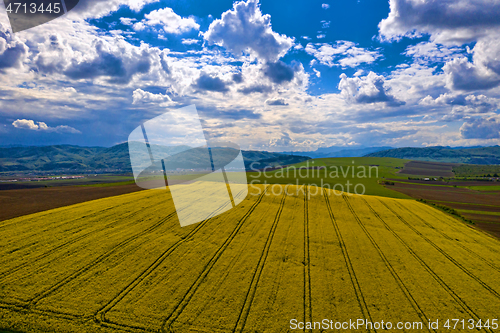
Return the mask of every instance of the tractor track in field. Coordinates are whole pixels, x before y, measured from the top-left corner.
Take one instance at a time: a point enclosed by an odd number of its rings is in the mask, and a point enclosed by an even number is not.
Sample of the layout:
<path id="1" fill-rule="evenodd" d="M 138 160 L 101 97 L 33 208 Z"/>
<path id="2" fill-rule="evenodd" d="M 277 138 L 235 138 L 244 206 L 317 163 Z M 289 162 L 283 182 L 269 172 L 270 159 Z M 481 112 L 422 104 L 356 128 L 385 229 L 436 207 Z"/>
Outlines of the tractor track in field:
<path id="1" fill-rule="evenodd" d="M 175 210 L 152 226 L 134 235 L 114 246 L 114 247 L 91 262 L 59 282 L 29 301 L 27 307 L 31 308 L 42 299 L 53 293 L 54 291 L 67 284 L 96 265 L 102 262 L 118 250 L 145 235 L 154 231 L 163 225 L 163 224 L 178 213 Z M 179 241 L 171 247 L 175 246 L 194 234 L 193 231 L 199 230 L 204 223 L 203 223 L 189 234 L 185 236 Z M 212 216 L 218 214 L 216 213 L 226 206 L 224 205 L 212 213 Z M 207 222 L 210 218 L 204 221 Z M 60 312 L 62 314 L 66 313 Z"/>
<path id="2" fill-rule="evenodd" d="M 102 326 L 116 328 L 124 330 L 133 329 L 143 331 L 147 331 L 147 329 L 140 326 L 125 324 L 114 322 L 106 318 L 106 314 L 114 308 L 119 302 L 142 282 L 176 250 L 180 245 L 189 240 L 205 225 L 222 209 L 229 204 L 225 202 L 218 210 L 214 211 L 211 217 L 201 223 L 194 229 L 180 240 L 171 246 L 159 257 L 145 270 L 114 297 L 103 307 L 93 314 L 94 321 L 102 325 Z M 242 220 L 247 218 L 255 208 L 262 200 L 266 192 L 264 191 L 252 206 L 245 214 L 242 218 Z M 245 191 L 241 191 L 238 195 Z"/>
<path id="3" fill-rule="evenodd" d="M 379 200 L 386 208 L 390 211 L 402 222 L 406 225 L 414 232 L 423 239 L 430 245 L 433 247 L 444 256 L 453 264 L 467 275 L 480 284 L 484 288 L 500 300 L 500 294 L 483 281 L 478 277 L 468 270 L 442 249 L 420 232 L 416 229 L 402 217 L 398 214 L 392 209 L 383 202 Z"/>
<path id="4" fill-rule="evenodd" d="M 374 214 L 376 218 L 380 220 L 389 231 L 393 234 L 396 239 L 398 239 L 401 243 L 410 253 L 424 268 L 444 290 L 446 290 L 451 297 L 456 301 L 459 306 L 473 318 L 478 321 L 480 318 L 465 302 L 462 298 L 455 293 L 451 287 L 447 285 L 445 281 L 429 266 L 425 262 L 422 258 L 416 254 L 412 248 L 391 228 L 385 222 L 368 203 L 366 203 L 369 208 Z M 492 332 L 494 331 L 488 330 L 484 330 L 487 332 Z M 391 212 L 392 210 L 386 206 Z"/>
<path id="5" fill-rule="evenodd" d="M 204 256 L 202 262 L 198 265 L 200 273 L 194 276 L 189 284 L 185 284 L 172 306 L 172 310 L 167 309 L 160 313 L 159 323 L 153 327 L 147 326 L 146 322 L 131 319 L 129 323 L 123 321 L 120 316 L 113 320 L 116 311 L 121 311 L 124 302 L 128 309 L 132 307 L 127 302 L 136 296 L 150 282 L 160 278 L 164 275 L 170 279 L 171 268 L 164 272 L 165 264 L 174 260 L 168 258 L 175 257 L 182 245 L 203 233 L 204 237 L 210 238 L 215 232 L 211 228 L 207 231 L 207 223 L 214 220 L 214 216 L 228 205 L 226 204 L 221 206 L 192 230 L 177 238 L 174 243 L 165 250 L 161 249 L 156 256 L 148 258 L 152 261 L 144 263 L 141 269 L 122 282 L 114 293 L 107 292 L 107 297 L 102 299 L 102 303 L 97 304 L 87 311 L 72 307 L 57 309 L 47 308 L 43 305 L 55 297 L 59 297 L 63 291 L 78 285 L 80 281 L 101 266 L 103 262 L 108 263 L 110 257 L 114 258 L 125 250 L 137 246 L 141 247 L 145 242 L 144 238 L 151 238 L 151 236 L 144 236 L 164 226 L 170 228 L 166 222 L 172 218 L 176 211 L 159 220 L 148 218 L 152 225 L 141 231 L 137 231 L 124 240 L 116 239 L 116 244 L 107 248 L 105 252 L 85 264 L 80 268 L 65 276 L 60 277 L 58 282 L 37 293 L 32 292 L 30 298 L 23 299 L 12 297 L 4 300 L 0 299 L 0 314 L 4 308 L 6 314 L 11 311 L 24 315 L 33 315 L 33 318 L 53 318 L 55 322 L 63 319 L 76 325 L 81 324 L 97 327 L 114 329 L 125 332 L 156 332 L 169 333 L 183 331 L 190 322 L 189 320 L 184 320 L 186 315 L 194 307 L 196 309 L 200 308 L 200 303 L 204 302 L 209 305 L 216 304 L 213 299 L 207 301 L 200 294 L 208 280 L 211 287 L 218 291 L 223 285 L 219 280 L 224 279 L 229 272 L 220 271 L 221 265 L 225 268 L 234 266 L 233 262 L 240 254 L 233 254 L 234 245 L 245 237 L 238 237 L 242 231 L 249 230 L 248 223 L 249 219 L 254 223 L 255 210 L 262 212 L 262 202 L 266 196 L 269 188 L 264 186 L 264 190 L 255 201 L 242 209 L 241 213 L 238 213 L 224 232 L 224 238 L 219 239 L 211 251 Z M 302 204 L 300 196 L 291 206 L 286 191 L 282 198 L 274 197 L 273 206 L 269 211 L 266 229 L 261 232 L 260 244 L 257 250 L 253 263 L 244 275 L 248 278 L 249 284 L 245 283 L 238 298 L 242 302 L 242 306 L 236 309 L 234 318 L 239 313 L 235 324 L 231 323 L 223 327 L 217 327 L 215 323 L 201 326 L 189 326 L 190 330 L 210 331 L 240 333 L 249 329 L 255 314 L 257 304 L 261 302 L 262 284 L 268 273 L 272 259 L 281 257 L 272 255 L 276 249 L 286 257 L 290 229 L 286 230 L 283 224 L 283 220 L 290 209 L 300 215 L 295 217 L 299 227 L 303 226 L 304 230 L 298 230 L 295 238 L 297 246 L 304 246 L 302 254 L 302 249 L 298 249 L 298 261 L 303 256 L 303 267 L 297 267 L 295 277 L 299 278 L 303 275 L 303 283 L 298 281 L 297 299 L 302 302 L 302 291 L 304 304 L 299 304 L 297 310 L 298 320 L 302 314 L 305 322 L 312 321 L 313 309 L 312 299 L 311 270 L 314 274 L 314 266 L 311 267 L 311 248 L 314 260 L 315 247 L 314 216 L 309 210 L 314 203 L 310 203 L 307 198 L 309 188 L 305 186 L 304 200 Z M 488 286 L 481 278 L 496 287 L 494 283 L 485 278 L 488 275 L 483 275 L 473 270 L 473 266 L 468 266 L 469 261 L 474 257 L 479 262 L 484 262 L 485 273 L 487 266 L 494 270 L 489 273 L 500 272 L 500 267 L 493 261 L 494 255 L 489 259 L 487 255 L 483 257 L 476 247 L 468 248 L 466 241 L 462 244 L 446 234 L 446 230 L 438 230 L 430 223 L 425 221 L 427 211 L 423 211 L 418 215 L 409 208 L 398 202 L 385 202 L 375 197 L 371 206 L 365 198 L 361 197 L 360 201 L 364 202 L 374 217 L 382 223 L 375 226 L 384 228 L 392 234 L 386 236 L 396 238 L 410 254 L 432 278 L 427 282 L 432 282 L 432 286 L 444 296 L 453 304 L 453 309 L 459 311 L 464 315 L 468 315 L 478 322 L 480 318 L 474 311 L 480 309 L 473 306 L 469 307 L 457 293 L 461 293 L 453 289 L 443 280 L 449 276 L 442 278 L 429 266 L 438 262 L 430 260 L 424 253 L 420 253 L 421 257 L 416 253 L 419 249 L 416 245 L 412 247 L 410 245 L 413 241 L 420 246 L 431 245 L 439 254 L 427 246 L 428 251 L 438 258 L 442 255 L 456 267 L 467 275 L 482 286 L 478 290 L 486 289 L 500 300 L 500 293 Z M 325 190 L 321 189 L 327 208 L 330 220 L 325 215 L 324 226 L 333 225 L 336 236 L 332 234 L 329 227 L 327 236 L 321 235 L 322 239 L 326 238 L 336 246 L 338 242 L 356 298 L 352 304 L 354 310 L 356 306 L 356 299 L 361 312 L 360 318 L 364 317 L 368 321 L 372 321 L 370 311 L 374 305 L 369 307 L 358 278 L 363 276 L 360 271 L 355 271 L 351 259 L 355 257 L 353 253 L 348 253 L 352 246 L 347 247 L 343 237 L 346 237 L 343 221 L 339 216 L 334 216 L 333 210 L 342 200 L 332 199 Z M 361 220 L 363 214 L 357 215 L 356 210 L 356 201 L 345 194 L 341 196 L 348 209 L 340 207 L 347 217 L 352 215 L 370 241 L 415 312 L 420 318 L 429 332 L 437 332 L 427 326 L 429 320 L 406 285 L 407 281 L 402 279 L 386 255 L 393 254 L 387 250 L 383 251 L 376 239 L 381 239 L 371 224 Z M 9 281 L 20 274 L 12 275 L 19 271 L 24 273 L 24 269 L 34 262 L 43 268 L 47 265 L 43 259 L 48 257 L 52 263 L 51 255 L 57 259 L 61 257 L 61 250 L 70 247 L 70 249 L 62 252 L 70 253 L 79 246 L 71 246 L 86 238 L 99 233 L 117 224 L 121 220 L 116 217 L 116 221 L 110 222 L 106 226 L 75 237 L 73 239 L 63 238 L 62 243 L 33 258 L 31 263 L 22 263 L 4 272 L 0 272 L 0 281 L 4 280 Z M 464 251 L 456 252 L 444 250 L 448 247 L 440 244 L 438 234 L 445 239 L 444 244 L 456 245 Z M 407 229 L 392 229 L 388 223 L 394 223 L 395 227 L 400 222 L 413 231 L 408 233 Z M 281 285 L 283 275 L 279 271 L 285 269 L 280 265 L 274 281 Z M 121 214 L 124 218 L 130 218 L 140 213 L 140 210 Z M 132 203 L 128 202 L 101 211 L 110 216 L 108 211 Z M 424 225 L 437 232 L 429 235 L 424 231 L 420 233 L 419 229 L 426 230 Z M 90 214 L 70 220 L 74 222 L 97 214 Z M 303 203 L 303 214 L 304 222 L 300 221 L 301 212 L 295 211 L 300 208 Z M 492 329 L 483 327 L 480 331 L 494 333 Z M 24 244 L 21 249 L 35 245 L 28 239 L 29 245 Z M 337 258 L 341 264 L 342 259 L 336 249 Z M 448 282 L 452 285 L 456 281 L 450 277 Z M 415 297 L 420 296 L 419 291 L 413 290 Z M 411 239 L 402 239 L 407 235 L 413 235 Z M 153 273 L 159 271 L 163 274 L 159 277 Z M 440 221 L 444 224 L 454 225 L 448 221 Z M 287 232 L 284 242 L 280 239 L 284 236 L 283 232 Z M 271 214 L 275 214 L 274 221 L 270 221 Z M 416 272 L 426 273 L 417 267 Z M 376 200 L 380 201 L 382 208 L 376 204 Z M 382 331 L 373 329 L 366 331 L 371 332 Z M 211 281 L 218 283 L 215 288 Z M 406 216 L 406 212 L 411 213 L 411 217 Z M 63 222 L 60 226 L 65 226 L 68 222 Z M 270 294 L 275 294 L 273 286 Z M 313 332 L 304 328 L 303 332 Z M 276 206 L 279 200 L 279 206 L 276 212 Z M 251 240 L 240 242 L 246 244 Z M 319 205 L 317 209 L 325 209 Z M 341 226 L 345 235 L 341 234 Z M 466 292 L 465 299 L 470 295 Z M 418 225 L 418 220 L 424 224 Z M 266 301 L 273 302 L 268 299 L 266 294 Z M 424 240 L 427 243 L 422 243 L 420 239 Z M 426 308 L 424 301 L 421 305 Z M 203 296 L 208 292 L 203 291 Z M 31 230 L 25 226 L 25 230 Z M 399 249 L 405 253 L 405 249 Z M 437 285 L 431 281 L 437 281 Z M 345 287 L 349 287 L 348 281 Z M 258 249 L 262 248 L 260 254 Z M 415 227 L 416 223 L 420 228 Z M 415 238 L 414 233 L 419 237 Z M 378 214 L 374 207 L 378 209 Z M 458 275 L 466 279 L 463 275 Z M 235 198 L 242 193 L 241 191 Z M 238 215 L 242 217 L 238 219 Z"/>
<path id="6" fill-rule="evenodd" d="M 309 217 L 308 196 L 309 190 L 307 186 L 304 195 L 304 322 L 312 322 L 312 294 L 311 287 L 310 254 L 310 245 L 309 243 L 310 239 L 309 234 Z M 304 333 L 306 330 L 304 327 Z"/>
<path id="7" fill-rule="evenodd" d="M 75 238 L 57 246 L 38 256 L 33 259 L 22 264 L 9 270 L 0 273 L 0 282 L 6 278 L 12 274 L 45 258 L 53 254 L 59 250 L 63 249 L 72 245 L 86 238 L 95 234 L 103 231 L 118 224 L 123 223 L 119 218 L 117 220 L 106 225 L 99 229 L 91 231 L 85 234 L 78 236 Z M 127 215 L 124 217 L 130 218 L 142 212 L 139 210 L 129 215 L 124 214 L 119 216 Z M 48 262 L 45 266 L 49 264 Z"/>
<path id="8" fill-rule="evenodd" d="M 72 281 L 98 264 L 102 262 L 113 254 L 117 251 L 123 248 L 127 245 L 145 235 L 152 232 L 157 229 L 161 226 L 167 221 L 171 218 L 176 215 L 175 210 L 174 212 L 167 215 L 167 216 L 148 228 L 130 237 L 116 245 L 111 249 L 102 254 L 97 258 L 92 261 L 86 265 L 52 286 L 43 292 L 38 294 L 32 299 L 28 303 L 28 307 L 32 307 L 36 305 L 41 299 L 45 298 L 51 294 L 58 289 Z"/>
<path id="9" fill-rule="evenodd" d="M 220 275 L 216 282 L 211 285 L 214 289 L 213 296 L 221 290 L 221 286 L 233 269 L 238 262 L 239 259 L 251 242 L 251 238 L 249 236 L 246 240 L 242 241 L 240 246 L 239 246 L 238 250 L 234 251 L 233 255 L 228 254 L 229 260 L 227 257 L 228 264 L 226 268 L 224 273 Z M 253 227 L 249 228 L 252 232 L 256 232 L 256 230 L 260 227 L 260 223 L 256 223 Z M 203 303 L 206 307 L 206 304 L 214 300 L 205 299 L 199 303 Z M 263 220 L 263 216 L 258 219 L 262 222 Z M 266 213 L 268 212 L 270 208 L 266 209 Z M 228 332 L 231 332 L 231 329 L 227 329 Z M 205 326 L 205 324 L 202 325 Z"/>
<path id="10" fill-rule="evenodd" d="M 275 304 L 278 294 L 279 288 L 282 284 L 284 272 L 282 265 L 286 260 L 286 254 L 289 248 L 289 242 L 287 242 L 290 236 L 290 232 L 292 228 L 291 224 L 287 230 L 285 240 L 283 247 L 278 247 L 284 255 L 281 261 L 278 262 L 278 266 L 276 270 L 276 280 L 277 282 L 273 285 L 278 287 L 272 289 L 268 295 L 267 300 L 266 300 L 268 304 Z M 281 203 L 276 214 L 275 219 L 278 213 L 281 219 L 282 210 L 284 209 L 284 202 L 282 207 Z M 234 327 L 236 327 L 236 323 L 233 328 L 229 329 L 228 328 L 228 332 L 234 333 Z M 248 304 L 250 305 L 249 312 L 250 313 L 251 304 L 253 304 L 254 297 L 252 297 L 252 302 Z M 245 305 L 245 301 L 239 315 L 240 317 L 242 312 Z M 274 235 L 277 231 L 274 231 L 271 242 L 275 241 L 274 240 Z M 264 266 L 267 261 L 267 254 L 266 256 L 266 261 L 264 261 Z M 255 287 L 257 289 L 258 285 L 257 283 Z M 263 253 L 261 251 L 261 256 Z M 254 290 L 254 295 L 256 292 Z M 259 280 L 260 282 L 260 275 Z M 260 256 L 259 259 L 260 262 Z"/>
<path id="11" fill-rule="evenodd" d="M 173 244 L 157 258 L 131 282 L 121 290 L 103 307 L 96 312 L 93 316 L 96 322 L 100 323 L 105 326 L 111 326 L 109 325 L 119 326 L 123 328 L 132 328 L 142 330 L 144 330 L 144 327 L 114 323 L 106 319 L 105 315 L 145 279 L 174 251 L 182 244 L 191 238 L 214 217 L 217 213 L 229 204 L 225 203 L 212 213 L 210 217 L 197 225 L 197 226 L 186 235 L 180 238 L 180 240 Z"/>
<path id="12" fill-rule="evenodd" d="M 325 200 L 328 212 L 336 234 L 350 278 L 360 309 L 365 320 L 373 321 L 360 286 L 350 258 L 347 249 L 331 207 L 331 205 L 328 197 L 328 193 L 323 190 L 322 189 Z M 372 330 L 368 330 L 369 333 Z"/>
<path id="13" fill-rule="evenodd" d="M 268 299 L 268 303 L 274 304 L 278 296 L 279 286 L 283 286 L 283 279 L 285 271 L 282 266 L 286 263 L 287 259 L 287 253 L 289 249 L 290 243 L 289 241 L 292 228 L 292 227 L 291 223 L 288 227 L 285 238 L 284 237 L 285 242 L 284 243 L 283 248 L 279 247 L 280 251 L 282 249 L 283 256 L 281 260 L 278 264 L 277 275 L 277 282 L 273 285 L 277 286 L 270 294 Z M 292 207 L 295 208 L 295 206 Z"/>
<path id="14" fill-rule="evenodd" d="M 253 273 L 251 281 L 250 286 L 245 296 L 244 302 L 237 320 L 232 331 L 233 333 L 238 331 L 242 332 L 246 324 L 251 308 L 266 261 L 269 254 L 269 251 L 282 213 L 287 195 L 286 190 L 284 194 L 283 194 L 278 211 L 275 216 L 273 223 L 269 233 L 263 250 L 261 254 L 256 268 Z"/>
<path id="15" fill-rule="evenodd" d="M 109 207 L 103 210 L 93 213 L 89 215 L 82 216 L 69 220 L 57 226 L 60 227 L 78 220 L 98 215 L 98 214 L 130 204 L 130 202 L 126 202 L 128 203 L 121 204 L 117 206 Z M 0 273 L 0 281 L 9 275 L 25 267 L 32 263 L 21 264 L 23 267 L 18 268 L 16 267 L 10 270 L 5 271 Z M 100 231 L 104 230 L 120 222 L 118 218 L 123 216 L 127 214 L 127 212 L 116 217 L 117 221 L 108 224 L 99 230 L 95 230 L 90 232 L 90 234 Z M 35 260 L 36 261 L 40 260 L 53 253 L 55 249 L 47 251 L 47 255 L 43 254 L 37 257 Z M 71 240 L 69 242 L 62 244 L 60 248 L 58 245 L 57 249 L 63 248 L 67 245 L 73 244 Z M 78 238 L 75 242 L 85 238 L 87 234 L 76 237 Z M 133 216 L 136 214 L 140 213 L 140 209 L 138 211 L 128 216 Z M 49 210 L 48 212 L 40 217 L 52 214 Z M 148 199 L 155 196 L 152 195 L 145 198 Z M 20 223 L 16 221 L 10 224 Z M 26 245 L 29 246 L 35 244 L 33 243 Z"/>
<path id="16" fill-rule="evenodd" d="M 418 316 L 421 320 L 423 324 L 429 323 L 428 317 L 425 314 L 401 278 L 398 274 L 372 236 L 366 228 L 359 217 L 354 210 L 346 195 L 343 194 L 342 197 L 346 204 L 352 215 L 372 244 L 376 250 L 396 282 L 410 304 Z M 432 331 L 429 329 L 429 325 L 425 325 L 428 331 Z M 369 204 L 363 199 L 363 200 L 367 206 Z"/>
<path id="17" fill-rule="evenodd" d="M 0 303 L 0 309 L 4 309 L 17 312 L 34 314 L 45 315 L 49 315 L 52 317 L 56 318 L 60 318 L 68 320 L 81 320 L 82 316 L 66 313 L 49 310 L 41 310 L 33 309 L 27 310 L 24 306 L 5 303 Z"/>
<path id="18" fill-rule="evenodd" d="M 259 204 L 267 193 L 268 187 L 266 188 L 249 210 L 244 215 L 239 221 L 229 236 L 219 248 L 205 266 L 202 272 L 192 284 L 182 298 L 169 315 L 164 318 L 159 332 L 172 332 L 171 326 L 175 320 L 179 317 L 205 278 L 209 273 L 224 252 L 234 239 L 243 225 Z"/>
<path id="19" fill-rule="evenodd" d="M 115 326 L 121 330 L 134 332 L 137 330 L 145 330 L 144 328 L 117 324 L 116 325 L 110 324 L 105 325 L 97 319 L 97 314 L 89 315 L 80 315 L 47 309 L 38 309 L 24 305 L 12 304 L 4 304 L 0 303 L 0 308 L 5 308 L 13 311 L 35 313 L 33 314 L 49 315 L 60 318 L 76 320 L 88 319 L 101 324 L 104 326 L 108 326 L 112 327 Z M 148 232 L 152 231 L 176 214 L 176 210 L 156 224 L 149 228 L 141 232 L 141 235 L 135 235 L 133 239 L 129 239 L 123 242 L 131 243 L 130 242 Z M 181 242 L 194 234 L 193 231 L 197 231 L 205 223 L 201 223 L 198 227 L 189 234 L 183 237 L 179 242 Z M 224 205 L 212 214 L 215 214 L 226 205 Z M 112 301 L 108 302 L 107 307 L 111 302 L 116 300 L 116 297 Z M 113 251 L 117 249 L 115 247 L 109 251 Z M 137 279 L 127 286 L 128 287 L 137 280 Z M 119 245 L 125 245 L 122 241 Z M 210 221 L 208 219 L 204 222 Z M 135 331 L 129 329 L 135 329 Z"/>
<path id="20" fill-rule="evenodd" d="M 66 312 L 42 309 L 36 309 L 35 306 L 39 301 L 48 296 L 61 287 L 72 281 L 82 274 L 84 273 L 110 256 L 115 252 L 143 235 L 153 231 L 162 225 L 166 221 L 175 215 L 175 211 L 152 226 L 125 240 L 116 245 L 86 265 L 61 280 L 44 291 L 39 293 L 29 300 L 23 300 L 18 303 L 25 303 L 23 304 L 11 304 L 8 300 L 0 302 L 1 306 L 12 308 L 14 310 L 17 308 L 23 311 L 31 310 L 30 311 L 43 314 L 44 313 L 56 314 L 64 316 L 71 316 L 75 318 L 81 318 L 86 316 L 80 315 L 74 315 Z"/>
<path id="21" fill-rule="evenodd" d="M 437 229 L 422 218 L 417 214 L 413 213 L 414 216 L 427 226 L 433 230 L 437 232 L 445 238 L 451 241 L 456 245 L 460 247 L 489 266 L 498 272 L 500 272 L 500 267 L 499 267 L 492 263 L 487 259 L 483 257 L 467 247 L 458 242 L 457 243 L 454 239 L 443 232 Z M 398 203 L 396 203 L 398 207 L 399 207 L 408 211 L 410 211 L 405 207 L 403 206 Z"/>

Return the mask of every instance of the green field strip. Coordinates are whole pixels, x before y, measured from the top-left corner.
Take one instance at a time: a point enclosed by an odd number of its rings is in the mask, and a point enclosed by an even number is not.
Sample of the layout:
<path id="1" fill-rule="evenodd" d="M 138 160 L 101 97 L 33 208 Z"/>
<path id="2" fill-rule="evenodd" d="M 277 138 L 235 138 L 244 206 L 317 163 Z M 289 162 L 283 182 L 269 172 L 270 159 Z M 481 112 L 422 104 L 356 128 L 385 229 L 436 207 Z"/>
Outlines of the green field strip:
<path id="1" fill-rule="evenodd" d="M 245 201 L 229 214 L 216 218 L 223 218 L 220 224 L 208 223 L 196 236 L 196 242 L 191 239 L 182 244 L 156 264 L 154 269 L 143 277 L 141 281 L 125 293 L 116 304 L 112 304 L 101 312 L 105 317 L 101 315 L 106 323 L 119 323 L 124 326 L 146 326 L 153 329 L 159 329 L 167 315 L 173 314 L 183 303 L 199 282 L 207 267 L 233 239 L 248 218 L 254 219 L 267 213 L 272 213 L 268 210 L 278 208 L 263 202 L 264 194 L 257 197 L 249 196 L 250 200 Z"/>
<path id="2" fill-rule="evenodd" d="M 491 192 L 490 191 L 500 192 L 500 186 L 494 185 L 490 185 L 492 186 L 468 186 L 466 187 L 472 190 L 481 191 Z"/>
<path id="3" fill-rule="evenodd" d="M 500 191 L 500 186 L 466 186 L 448 185 L 436 184 L 432 184 L 432 181 L 429 181 L 429 183 L 416 183 L 409 181 L 403 181 L 395 180 L 391 179 L 390 181 L 396 183 L 412 185 L 429 187 L 450 188 L 466 189 L 474 191 L 492 192 L 496 192 Z M 489 193 L 484 193 L 487 194 L 491 194 Z"/>
<path id="4" fill-rule="evenodd" d="M 396 183 L 412 185 L 425 186 L 435 187 L 454 188 L 467 189 L 475 191 L 493 192 L 497 192 L 500 191 L 500 186 L 493 185 L 489 186 L 478 186 L 450 185 L 436 184 L 432 184 L 433 181 L 428 181 L 428 183 L 419 183 L 413 182 L 410 180 L 406 181 L 393 179 L 388 180 L 395 183 Z"/>
<path id="5" fill-rule="evenodd" d="M 471 210 L 455 209 L 460 213 L 476 214 L 485 215 L 500 216 L 500 212 L 493 212 L 485 211 Z"/>
<path id="6" fill-rule="evenodd" d="M 428 267 L 440 277 L 446 284 L 468 307 L 472 311 L 476 320 L 492 316 L 500 310 L 500 301 L 497 291 L 480 279 L 472 272 L 457 261 L 440 247 L 425 235 L 415 228 L 412 224 L 415 223 L 413 216 L 407 216 L 408 222 L 395 210 L 392 207 L 386 206 L 401 222 L 414 232 L 413 234 L 406 231 L 397 234 L 414 250 L 415 254 L 421 258 L 425 258 L 424 261 Z"/>
<path id="7" fill-rule="evenodd" d="M 432 181 L 429 181 L 429 183 L 415 183 L 410 181 L 396 180 L 390 179 L 389 181 L 396 183 L 412 185 L 424 186 L 437 187 L 456 188 L 466 188 L 468 187 L 460 186 L 446 185 L 436 184 L 432 184 Z"/>
<path id="8" fill-rule="evenodd" d="M 475 218 L 475 224 L 491 224 L 496 225 L 500 224 L 500 222 L 488 221 L 482 220 L 478 220 L 480 219 Z M 469 217 L 472 219 L 474 219 L 474 217 Z M 486 230 L 485 233 L 488 233 Z"/>
<path id="9" fill-rule="evenodd" d="M 82 187 L 109 187 L 116 186 L 131 185 L 136 184 L 135 180 L 131 180 L 127 181 L 117 182 L 105 183 L 93 184 L 77 185 L 75 186 Z"/>
<path id="10" fill-rule="evenodd" d="M 363 225 L 359 223 L 342 196 L 329 195 L 331 208 L 335 208 L 335 215 L 338 225 L 351 259 L 353 267 L 362 290 L 372 321 L 402 321 L 406 320 L 413 321 L 420 321 L 420 318 L 413 308 L 411 303 L 393 275 L 391 269 L 387 267 L 383 256 L 381 256 L 379 251 L 363 228 Z M 390 309 L 397 304 L 399 311 L 396 313 L 391 313 Z M 386 281 L 383 288 L 377 281 Z"/>
<path id="11" fill-rule="evenodd" d="M 444 201 L 436 200 L 435 200 L 428 200 L 436 203 L 453 204 L 458 204 L 465 205 L 478 206 L 495 207 L 500 208 L 500 206 L 498 205 L 479 204 L 475 203 L 459 202 Z"/>

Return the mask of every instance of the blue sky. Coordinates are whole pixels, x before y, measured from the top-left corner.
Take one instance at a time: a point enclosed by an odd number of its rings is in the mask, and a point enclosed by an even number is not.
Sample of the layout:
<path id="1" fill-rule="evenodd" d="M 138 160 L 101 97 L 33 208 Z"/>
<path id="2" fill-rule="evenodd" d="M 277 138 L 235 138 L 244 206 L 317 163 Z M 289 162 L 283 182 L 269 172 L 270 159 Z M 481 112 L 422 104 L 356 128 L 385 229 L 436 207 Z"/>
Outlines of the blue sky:
<path id="1" fill-rule="evenodd" d="M 109 146 L 126 141 L 131 131 L 143 122 L 165 112 L 193 104 L 197 106 L 204 127 L 213 137 L 234 141 L 245 149 L 306 151 L 329 146 L 416 146 L 447 145 L 456 146 L 500 144 L 500 58 L 500 1 L 422 0 L 269 1 L 265 0 L 228 1 L 81 0 L 68 15 L 34 28 L 13 35 L 4 8 L 0 6 L 0 145 L 19 144 L 27 145 L 72 144 L 87 146 Z"/>

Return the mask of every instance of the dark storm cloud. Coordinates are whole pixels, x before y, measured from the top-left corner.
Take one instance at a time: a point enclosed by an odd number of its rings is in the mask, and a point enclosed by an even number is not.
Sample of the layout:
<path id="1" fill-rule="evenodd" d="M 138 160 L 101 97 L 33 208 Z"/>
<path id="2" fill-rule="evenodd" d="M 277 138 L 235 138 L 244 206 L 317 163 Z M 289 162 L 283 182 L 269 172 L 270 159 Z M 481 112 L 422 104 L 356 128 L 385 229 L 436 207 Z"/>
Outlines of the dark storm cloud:
<path id="1" fill-rule="evenodd" d="M 246 95 L 248 94 L 255 93 L 267 93 L 272 91 L 272 87 L 267 85 L 254 85 L 252 86 L 247 87 L 237 90 L 240 92 Z"/>
<path id="2" fill-rule="evenodd" d="M 217 92 L 226 92 L 230 89 L 228 89 L 226 83 L 218 77 L 213 77 L 205 73 L 202 73 L 198 79 L 196 81 L 194 85 L 197 88 L 201 90 Z"/>
<path id="3" fill-rule="evenodd" d="M 214 108 L 210 108 L 198 107 L 198 110 L 202 118 L 211 119 L 227 119 L 231 120 L 252 119 L 261 119 L 262 115 L 252 110 L 241 109 L 237 110 L 225 110 Z"/>
<path id="4" fill-rule="evenodd" d="M 278 61 L 273 63 L 266 63 L 262 70 L 265 76 L 269 78 L 273 83 L 280 84 L 293 80 L 295 70 L 291 67 L 281 61 Z"/>
<path id="5" fill-rule="evenodd" d="M 464 123 L 460 129 L 461 136 L 465 139 L 496 139 L 500 138 L 500 123 L 494 118 L 485 119 L 483 118 L 475 118 L 477 119 L 472 119 Z"/>
<path id="6" fill-rule="evenodd" d="M 232 75 L 232 78 L 235 83 L 242 83 L 243 81 L 243 77 L 242 73 L 236 73 Z"/>
<path id="7" fill-rule="evenodd" d="M 26 57 L 28 53 L 29 49 L 22 41 L 14 40 L 12 35 L 8 31 L 4 31 L 3 27 L 0 23 L 0 46 L 3 46 L 3 51 L 0 50 L 0 71 L 9 68 L 16 67 L 20 67 L 23 61 Z"/>
<path id="8" fill-rule="evenodd" d="M 151 67 L 151 60 L 147 52 L 144 51 L 136 56 L 129 58 L 123 58 L 104 49 L 103 43 L 97 43 L 95 49 L 96 49 L 97 57 L 89 61 L 84 61 L 79 63 L 73 60 L 70 66 L 65 70 L 64 74 L 72 79 L 90 79 L 100 77 L 109 77 L 111 83 L 128 83 L 135 74 L 140 73 L 148 73 Z"/>

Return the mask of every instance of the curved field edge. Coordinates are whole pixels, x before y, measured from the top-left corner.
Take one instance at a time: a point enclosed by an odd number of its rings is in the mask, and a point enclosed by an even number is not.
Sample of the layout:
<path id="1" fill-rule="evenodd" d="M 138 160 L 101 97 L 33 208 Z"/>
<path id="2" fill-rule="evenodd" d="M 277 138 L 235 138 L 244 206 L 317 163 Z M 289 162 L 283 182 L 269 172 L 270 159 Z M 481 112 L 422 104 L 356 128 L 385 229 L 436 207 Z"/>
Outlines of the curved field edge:
<path id="1" fill-rule="evenodd" d="M 500 312 L 500 274 L 499 241 L 462 223 L 435 209 L 415 201 L 368 196 L 350 196 L 318 188 L 289 186 L 287 192 L 273 193 L 271 187 L 255 186 L 248 197 L 234 209 L 193 226 L 180 229 L 170 198 L 165 192 L 147 191 L 99 200 L 7 221 L 0 225 L 0 236 L 12 241 L 0 246 L 0 252 L 9 253 L 11 271 L 0 277 L 0 327 L 28 332 L 52 331 L 59 332 L 175 331 L 190 332 L 213 332 L 277 331 L 287 329 L 290 319 L 308 320 L 364 318 L 376 320 L 411 320 L 415 321 L 461 315 L 464 311 L 474 318 L 486 319 Z M 27 255 L 43 242 L 47 256 L 40 252 Z M 223 308 L 225 317 L 218 317 Z M 15 253 L 27 254 L 20 258 Z"/>

